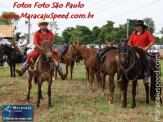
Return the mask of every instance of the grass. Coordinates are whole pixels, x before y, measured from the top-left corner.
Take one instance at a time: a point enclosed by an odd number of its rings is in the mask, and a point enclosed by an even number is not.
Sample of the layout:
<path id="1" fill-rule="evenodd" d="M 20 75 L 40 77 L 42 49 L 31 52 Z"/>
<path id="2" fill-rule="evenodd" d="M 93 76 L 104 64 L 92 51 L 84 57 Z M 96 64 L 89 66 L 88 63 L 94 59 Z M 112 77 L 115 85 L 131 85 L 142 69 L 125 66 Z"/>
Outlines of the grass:
<path id="1" fill-rule="evenodd" d="M 90 122 L 94 121 L 97 122 L 101 122 L 118 121 L 123 122 L 127 121 L 146 122 L 146 121 L 151 122 L 155 121 L 155 103 L 150 100 L 150 104 L 145 104 L 145 93 L 144 86 L 141 80 L 138 82 L 139 90 L 138 96 L 137 105 L 135 109 L 130 108 L 132 100 L 131 91 L 131 82 L 129 87 L 128 96 L 128 105 L 126 109 L 121 108 L 119 89 L 116 83 L 114 84 L 116 85 L 113 104 L 109 105 L 107 103 L 109 99 L 108 80 L 105 81 L 107 82 L 106 87 L 105 96 L 101 96 L 101 89 L 97 89 L 97 84 L 90 90 L 88 85 L 86 83 L 85 66 L 81 65 L 77 66 L 75 64 L 73 79 L 75 80 L 66 82 L 59 79 L 53 82 L 52 87 L 52 101 L 53 107 L 51 108 L 48 107 L 47 82 L 43 82 L 42 89 L 43 100 L 41 100 L 40 108 L 36 107 L 37 97 L 37 86 L 33 82 L 31 93 L 31 98 L 29 103 L 26 101 L 26 97 L 28 89 L 28 85 L 27 80 L 25 74 L 23 77 L 9 78 L 9 68 L 4 69 L 0 68 L 0 119 L 2 115 L 1 113 L 2 105 L 9 104 L 19 104 L 17 105 L 25 104 L 30 104 L 34 106 L 34 122 L 57 122 L 61 121 L 66 122 L 72 121 L 73 122 Z M 160 109 L 161 115 L 160 121 L 163 121 L 163 115 L 162 117 L 163 110 L 162 105 Z M 163 71 L 163 61 L 162 59 L 161 62 L 162 65 L 161 70 Z M 18 65 L 17 68 L 21 68 L 21 65 Z M 160 78 L 163 82 L 163 77 Z M 162 71 L 162 77 L 163 73 Z"/>

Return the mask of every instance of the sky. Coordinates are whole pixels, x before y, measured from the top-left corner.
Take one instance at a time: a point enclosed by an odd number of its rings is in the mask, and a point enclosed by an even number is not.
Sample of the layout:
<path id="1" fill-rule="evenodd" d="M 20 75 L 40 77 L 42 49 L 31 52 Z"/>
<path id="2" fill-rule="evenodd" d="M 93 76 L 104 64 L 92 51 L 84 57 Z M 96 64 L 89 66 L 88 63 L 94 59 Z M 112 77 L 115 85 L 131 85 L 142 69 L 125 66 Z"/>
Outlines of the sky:
<path id="1" fill-rule="evenodd" d="M 75 14 L 88 14 L 90 11 L 93 15 L 94 13 L 94 18 L 81 19 L 55 19 L 54 21 L 57 21 L 58 26 L 59 30 L 57 32 L 60 36 L 62 32 L 62 31 L 68 27 L 76 27 L 76 25 L 84 25 L 90 28 L 91 30 L 94 26 L 98 26 L 100 27 L 105 24 L 109 20 L 115 22 L 114 26 L 116 27 L 127 22 L 127 19 L 142 19 L 147 17 L 151 17 L 154 20 L 155 24 L 155 33 L 158 37 L 162 36 L 159 32 L 163 26 L 163 16 L 161 11 L 163 11 L 163 0 L 67 0 L 15 0 L 0 0 L 0 14 L 4 11 L 13 11 L 21 15 L 22 12 L 32 14 L 42 14 L 46 13 L 49 14 L 53 12 L 57 14 L 65 14 L 68 12 Z M 40 4 L 44 3 L 52 5 L 53 2 L 59 2 L 59 3 L 64 5 L 64 7 L 62 8 L 50 8 L 52 7 L 46 8 L 35 8 L 33 7 L 35 3 L 35 2 L 39 2 Z M 17 28 L 14 32 L 22 32 L 27 33 L 28 31 L 28 27 L 25 23 L 26 18 L 21 18 L 19 22 L 17 24 Z M 66 3 L 69 2 L 73 4 L 77 4 L 80 2 L 79 1 L 85 6 L 82 8 L 65 8 Z M 31 19 L 31 32 L 34 32 L 40 28 L 37 26 L 37 22 L 41 19 Z M 14 2 L 18 2 L 18 4 L 22 4 L 23 2 L 26 4 L 32 4 L 32 8 L 16 8 L 18 7 L 13 8 Z M 52 19 L 46 19 L 49 21 L 53 21 Z"/>

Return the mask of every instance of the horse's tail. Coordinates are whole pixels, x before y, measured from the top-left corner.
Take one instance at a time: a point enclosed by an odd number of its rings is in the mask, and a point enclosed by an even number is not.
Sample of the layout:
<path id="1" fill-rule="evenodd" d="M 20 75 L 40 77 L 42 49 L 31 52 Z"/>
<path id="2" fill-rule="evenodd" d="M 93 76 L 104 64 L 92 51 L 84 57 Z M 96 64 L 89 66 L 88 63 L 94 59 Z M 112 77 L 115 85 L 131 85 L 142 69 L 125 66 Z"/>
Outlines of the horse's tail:
<path id="1" fill-rule="evenodd" d="M 34 77 L 34 81 L 36 85 L 37 83 L 37 77 Z"/>

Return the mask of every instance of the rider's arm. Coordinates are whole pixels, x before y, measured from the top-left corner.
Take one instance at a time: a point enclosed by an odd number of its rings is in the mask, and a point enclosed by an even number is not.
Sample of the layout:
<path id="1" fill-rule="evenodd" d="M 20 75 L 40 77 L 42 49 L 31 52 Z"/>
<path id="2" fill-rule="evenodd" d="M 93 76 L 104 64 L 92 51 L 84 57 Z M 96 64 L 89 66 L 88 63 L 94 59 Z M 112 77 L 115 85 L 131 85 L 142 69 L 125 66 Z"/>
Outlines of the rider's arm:
<path id="1" fill-rule="evenodd" d="M 40 49 L 42 48 L 37 44 L 39 43 L 34 43 L 37 48 Z"/>
<path id="2" fill-rule="evenodd" d="M 149 31 L 145 31 L 147 32 L 147 37 L 149 45 L 148 46 L 143 48 L 146 52 L 150 47 L 152 47 L 155 41 L 154 37 L 152 35 Z"/>
<path id="3" fill-rule="evenodd" d="M 24 43 L 19 43 L 18 46 L 22 47 L 26 45 L 27 44 L 27 40 L 26 39 L 22 42 Z"/>

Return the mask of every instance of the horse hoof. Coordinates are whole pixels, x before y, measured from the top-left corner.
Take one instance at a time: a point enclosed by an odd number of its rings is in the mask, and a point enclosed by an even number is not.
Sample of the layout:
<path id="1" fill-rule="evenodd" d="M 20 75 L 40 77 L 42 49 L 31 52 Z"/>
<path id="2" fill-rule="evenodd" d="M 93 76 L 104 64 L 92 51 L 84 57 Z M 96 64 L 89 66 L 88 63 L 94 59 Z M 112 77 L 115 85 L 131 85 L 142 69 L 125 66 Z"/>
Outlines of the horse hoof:
<path id="1" fill-rule="evenodd" d="M 41 107 L 37 104 L 36 106 L 39 107 Z"/>
<path id="2" fill-rule="evenodd" d="M 149 101 L 146 101 L 147 104 L 149 104 Z"/>
<path id="3" fill-rule="evenodd" d="M 102 93 L 102 96 L 104 96 L 104 93 Z"/>
<path id="4" fill-rule="evenodd" d="M 128 106 L 123 104 L 121 107 L 122 108 L 126 108 Z"/>
<path id="5" fill-rule="evenodd" d="M 111 100 L 110 102 L 109 100 L 108 104 L 112 104 Z"/>
<path id="6" fill-rule="evenodd" d="M 136 106 L 137 105 L 132 105 L 131 107 L 133 110 Z"/>
<path id="7" fill-rule="evenodd" d="M 50 104 L 49 107 L 53 107 L 54 106 Z"/>

